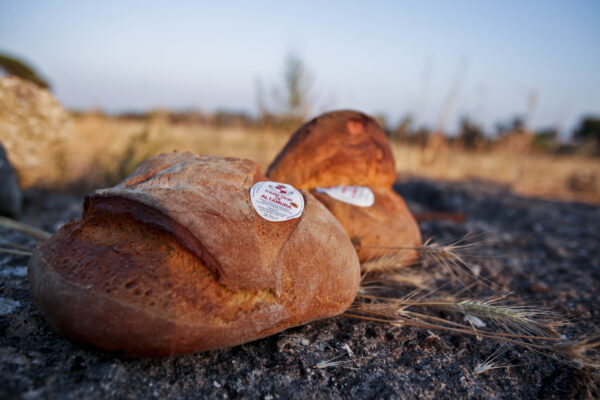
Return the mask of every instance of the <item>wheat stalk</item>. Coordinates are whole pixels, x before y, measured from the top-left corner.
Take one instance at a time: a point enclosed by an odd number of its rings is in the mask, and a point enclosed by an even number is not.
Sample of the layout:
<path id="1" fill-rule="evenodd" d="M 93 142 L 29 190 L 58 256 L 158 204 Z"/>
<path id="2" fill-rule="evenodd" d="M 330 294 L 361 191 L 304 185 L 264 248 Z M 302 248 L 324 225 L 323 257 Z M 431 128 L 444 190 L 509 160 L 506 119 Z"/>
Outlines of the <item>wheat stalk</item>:
<path id="1" fill-rule="evenodd" d="M 32 251 L 28 251 L 16 249 L 1 247 L 0 248 L 0 253 L 12 254 L 17 255 L 31 256 L 33 253 Z"/>
<path id="2" fill-rule="evenodd" d="M 44 241 L 48 240 L 51 236 L 51 234 L 45 231 L 35 227 L 4 217 L 0 216 L 0 226 L 16 231 L 26 234 L 31 237 L 39 241 Z"/>
<path id="3" fill-rule="evenodd" d="M 464 237 L 454 241 L 435 241 L 431 238 L 427 239 L 421 246 L 361 246 L 365 248 L 387 249 L 390 253 L 378 258 L 366 261 L 361 264 L 361 270 L 363 275 L 374 274 L 383 274 L 396 273 L 407 267 L 418 263 L 407 263 L 406 258 L 398 255 L 397 253 L 412 250 L 418 253 L 422 260 L 430 260 L 443 267 L 450 272 L 453 278 L 465 286 L 464 277 L 476 278 L 478 282 L 484 283 L 490 288 L 499 286 L 498 285 L 480 277 L 477 271 L 467 262 L 467 258 L 480 257 L 473 252 L 482 245 L 492 240 L 482 234 L 467 233 Z"/>
<path id="4" fill-rule="evenodd" d="M 31 247 L 9 241 L 2 238 L 0 238 L 1 239 L 0 246 L 6 246 L 6 247 L 19 250 L 32 252 L 33 250 Z"/>
<path id="5" fill-rule="evenodd" d="M 407 256 L 400 256 L 394 253 L 375 258 L 361 263 L 361 270 L 363 274 L 384 273 L 397 271 L 409 265 L 406 262 Z"/>
<path id="6" fill-rule="evenodd" d="M 544 308 L 521 305 L 500 304 L 501 298 L 493 298 L 481 300 L 473 299 L 466 299 L 455 302 L 451 302 L 447 305 L 453 309 L 468 315 L 474 315 L 492 321 L 507 330 L 514 331 L 540 336 L 547 334 L 559 336 L 555 331 L 555 327 L 562 323 L 550 319 L 555 315 L 550 311 Z"/>
<path id="7" fill-rule="evenodd" d="M 364 293 L 370 290 L 366 288 L 356 299 L 344 316 L 389 324 L 395 326 L 410 326 L 420 328 L 447 331 L 495 340 L 522 347 L 564 363 L 579 369 L 600 369 L 600 358 L 598 354 L 600 347 L 600 337 L 576 340 L 566 340 L 557 333 L 556 328 L 564 323 L 553 313 L 545 308 L 501 303 L 506 297 L 482 299 L 459 299 L 452 297 L 427 298 L 427 295 L 418 298 L 419 289 L 403 297 L 380 297 Z M 422 312 L 415 311 L 415 309 L 455 311 L 465 315 L 476 315 L 492 323 L 499 330 L 482 329 Z M 490 369 L 503 368 L 491 363 L 482 364 L 478 371 L 482 373 Z"/>
<path id="8" fill-rule="evenodd" d="M 579 369 L 586 368 L 600 370 L 600 356 L 599 352 L 600 348 L 600 335 L 590 337 L 572 341 L 568 340 L 561 341 L 553 346 L 552 350 L 563 357 L 574 362 Z"/>

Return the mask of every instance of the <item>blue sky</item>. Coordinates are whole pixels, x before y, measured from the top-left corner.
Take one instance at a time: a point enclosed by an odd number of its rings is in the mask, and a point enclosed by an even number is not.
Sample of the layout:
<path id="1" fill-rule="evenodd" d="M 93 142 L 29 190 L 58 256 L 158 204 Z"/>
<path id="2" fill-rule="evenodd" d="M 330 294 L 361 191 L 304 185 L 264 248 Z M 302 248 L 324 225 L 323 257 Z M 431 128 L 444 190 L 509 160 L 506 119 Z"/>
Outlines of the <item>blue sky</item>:
<path id="1" fill-rule="evenodd" d="M 370 113 L 385 113 L 393 123 L 406 113 L 414 113 L 417 123 L 434 127 L 442 122 L 447 98 L 452 98 L 445 126 L 452 131 L 460 117 L 466 115 L 488 127 L 517 114 L 526 114 L 532 127 L 555 126 L 564 131 L 570 130 L 584 114 L 600 114 L 600 1 L 449 1 L 295 2 L 273 1 L 238 2 L 78 1 L 30 1 L 0 1 L 0 50 L 30 61 L 51 83 L 59 100 L 69 108 L 99 108 L 112 112 L 158 108 L 197 108 L 208 111 L 224 108 L 256 113 L 256 83 L 258 79 L 268 88 L 281 83 L 284 56 L 290 52 L 298 53 L 314 76 L 312 95 L 315 113 L 329 108 L 354 108 Z M 527 105 L 530 98 L 535 98 L 535 105 Z M 455 95 L 448 95 L 456 85 Z"/>

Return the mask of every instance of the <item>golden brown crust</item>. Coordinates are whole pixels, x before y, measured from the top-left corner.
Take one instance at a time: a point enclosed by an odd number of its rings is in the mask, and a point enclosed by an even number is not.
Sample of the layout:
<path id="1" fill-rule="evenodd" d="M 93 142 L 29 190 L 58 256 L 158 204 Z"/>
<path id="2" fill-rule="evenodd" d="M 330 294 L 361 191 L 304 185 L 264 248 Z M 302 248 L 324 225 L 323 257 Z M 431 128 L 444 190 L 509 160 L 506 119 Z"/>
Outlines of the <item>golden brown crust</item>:
<path id="1" fill-rule="evenodd" d="M 213 196 L 234 199 L 237 192 L 243 192 L 262 176 L 253 163 L 237 160 L 226 161 L 222 176 L 211 175 L 210 164 L 223 167 L 223 159 L 176 154 L 162 155 L 142 165 L 133 176 L 113 190 L 103 191 L 87 199 L 83 219 L 67 224 L 48 241 L 39 247 L 30 261 L 29 275 L 33 299 L 40 310 L 53 326 L 70 337 L 110 351 L 120 351 L 133 356 L 163 356 L 231 346 L 260 338 L 290 327 L 343 312 L 353 301 L 359 282 L 359 266 L 352 245 L 333 216 L 308 192 L 304 193 L 306 206 L 302 217 L 296 220 L 264 225 L 251 215 L 235 220 L 236 226 L 226 232 L 230 250 L 235 253 L 242 244 L 246 253 L 260 253 L 265 265 L 249 268 L 256 259 L 255 254 L 238 255 L 236 266 L 231 264 L 232 256 L 224 257 L 220 242 L 207 240 L 211 231 L 203 231 L 196 237 L 197 229 L 212 229 L 213 235 L 225 232 L 216 225 L 233 226 L 226 208 L 245 208 L 249 193 L 216 209 L 221 213 L 205 213 L 206 207 L 215 204 L 201 196 L 209 194 L 202 189 L 208 184 L 214 191 Z M 213 217 L 213 225 L 205 225 L 197 220 Z M 259 245 L 244 236 L 261 235 Z M 249 174 L 250 178 L 238 180 L 238 171 Z M 199 197 L 189 193 L 195 185 L 199 188 Z M 180 189 L 183 200 L 176 199 Z M 160 184 L 151 184 L 158 176 Z M 262 226 L 258 233 L 253 225 Z M 205 260 L 214 263 L 212 269 Z"/>
<path id="2" fill-rule="evenodd" d="M 274 224 L 262 218 L 255 212 L 249 197 L 249 190 L 256 181 L 265 179 L 256 163 L 243 159 L 205 156 L 173 152 L 152 158 L 136 169 L 133 174 L 115 187 L 98 191 L 86 201 L 86 210 L 94 210 L 106 203 L 110 203 L 106 208 L 116 210 L 127 200 L 147 206 L 138 208 L 136 214 L 143 220 L 159 224 L 182 240 L 183 230 L 170 228 L 175 224 L 182 227 L 204 247 L 204 252 L 197 248 L 191 248 L 217 275 L 221 283 L 231 288 L 269 288 L 277 292 L 281 290 L 281 279 L 273 273 L 271 265 L 279 250 L 286 241 L 299 220 L 295 219 Z M 124 201 L 114 203 L 114 197 Z M 156 210 L 151 215 L 148 210 Z M 163 214 L 161 221 L 156 220 Z M 230 242 L 235 239 L 235 246 Z"/>
<path id="3" fill-rule="evenodd" d="M 395 162 L 386 136 L 375 120 L 364 114 L 355 111 L 346 110 L 326 113 L 303 125 L 291 138 L 267 170 L 267 175 L 274 180 L 288 183 L 300 188 L 326 187 L 340 185 L 356 185 L 391 186 L 396 179 Z"/>
<path id="4" fill-rule="evenodd" d="M 374 194 L 375 202 L 371 207 L 360 207 L 339 201 L 324 193 L 319 193 L 312 189 L 311 193 L 329 209 L 342 225 L 354 244 L 360 261 L 363 262 L 386 255 L 393 254 L 407 266 L 418 258 L 418 254 L 414 250 L 397 248 L 401 247 L 410 248 L 419 246 L 421 242 L 421 236 L 419 228 L 414 218 L 408 209 L 403 199 L 391 189 L 378 187 L 370 187 Z"/>

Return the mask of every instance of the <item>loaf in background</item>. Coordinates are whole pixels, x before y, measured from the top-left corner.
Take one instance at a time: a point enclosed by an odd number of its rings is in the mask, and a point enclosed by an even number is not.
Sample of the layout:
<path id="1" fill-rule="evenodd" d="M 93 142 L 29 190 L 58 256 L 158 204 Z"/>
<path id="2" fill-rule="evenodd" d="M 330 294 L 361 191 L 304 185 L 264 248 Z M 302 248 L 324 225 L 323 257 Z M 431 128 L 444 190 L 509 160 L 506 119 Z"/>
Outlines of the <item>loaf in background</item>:
<path id="1" fill-rule="evenodd" d="M 410 249 L 422 245 L 422 239 L 418 225 L 401 197 L 391 188 L 396 179 L 395 162 L 387 137 L 375 120 L 367 115 L 352 110 L 343 110 L 326 113 L 306 123 L 297 130 L 269 167 L 267 173 L 270 179 L 291 183 L 296 187 L 308 189 L 333 213 L 354 243 L 361 262 L 391 255 L 402 264 L 409 265 L 418 258 L 417 252 Z M 316 193 L 316 188 L 334 187 L 339 185 L 355 185 L 368 187 L 374 192 L 375 202 L 371 207 L 360 207 L 336 200 L 324 193 Z"/>

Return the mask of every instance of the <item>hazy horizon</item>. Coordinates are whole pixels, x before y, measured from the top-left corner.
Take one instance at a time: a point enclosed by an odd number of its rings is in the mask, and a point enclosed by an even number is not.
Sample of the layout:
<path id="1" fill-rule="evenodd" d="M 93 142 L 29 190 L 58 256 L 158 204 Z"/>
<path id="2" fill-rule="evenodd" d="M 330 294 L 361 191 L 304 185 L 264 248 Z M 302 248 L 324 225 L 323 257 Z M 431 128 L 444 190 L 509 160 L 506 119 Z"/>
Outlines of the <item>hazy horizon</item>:
<path id="1" fill-rule="evenodd" d="M 415 114 L 417 125 L 438 126 L 448 112 L 447 130 L 453 130 L 458 120 L 466 115 L 489 130 L 516 115 L 525 115 L 531 128 L 553 127 L 569 132 L 583 115 L 600 115 L 600 3 L 592 1 L 569 2 L 511 2 L 493 3 L 473 2 L 413 4 L 382 1 L 368 4 L 350 2 L 285 4 L 277 2 L 200 4 L 196 2 L 179 2 L 168 5 L 153 1 L 87 3 L 71 1 L 31 2 L 5 2 L 0 5 L 0 50 L 31 63 L 51 83 L 54 93 L 65 106 L 72 109 L 100 109 L 110 112 L 137 111 L 160 108 L 214 111 L 222 108 L 256 114 L 256 82 L 260 81 L 268 89 L 282 82 L 284 56 L 292 51 L 302 59 L 313 76 L 313 113 L 333 108 L 353 108 L 374 114 L 383 113 L 395 124 L 404 114 Z"/>

